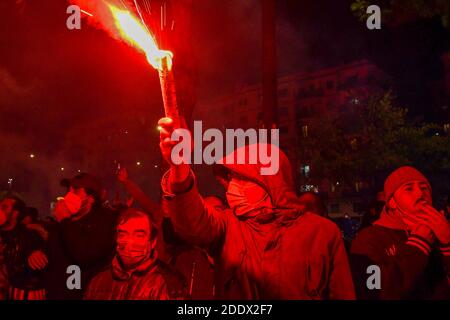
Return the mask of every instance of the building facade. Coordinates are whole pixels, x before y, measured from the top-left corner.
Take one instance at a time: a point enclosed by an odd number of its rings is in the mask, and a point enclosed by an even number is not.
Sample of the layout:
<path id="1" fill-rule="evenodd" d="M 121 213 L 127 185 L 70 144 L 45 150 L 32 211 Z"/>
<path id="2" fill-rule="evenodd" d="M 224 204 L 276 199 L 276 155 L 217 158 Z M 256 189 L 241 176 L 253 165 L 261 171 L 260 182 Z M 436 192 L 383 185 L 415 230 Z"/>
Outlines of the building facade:
<path id="1" fill-rule="evenodd" d="M 344 65 L 280 77 L 278 81 L 278 126 L 280 134 L 280 147 L 286 153 L 292 164 L 296 183 L 296 192 L 311 191 L 327 194 L 329 214 L 339 216 L 346 214 L 351 216 L 359 214 L 361 209 L 357 199 L 357 194 L 364 186 L 362 182 L 355 181 L 354 191 L 356 198 L 350 191 L 343 197 L 336 187 L 336 181 L 318 181 L 314 179 L 314 165 L 309 162 L 307 151 L 302 148 L 302 142 L 312 134 L 315 128 L 321 124 L 321 119 L 328 114 L 339 111 L 351 105 L 358 105 L 363 97 L 374 90 L 384 88 L 389 81 L 389 77 L 375 65 L 365 59 Z M 193 115 L 193 120 L 202 120 L 204 128 L 235 129 L 240 128 L 245 129 L 262 127 L 262 90 L 261 85 L 251 85 L 237 89 L 234 93 L 198 104 Z"/>

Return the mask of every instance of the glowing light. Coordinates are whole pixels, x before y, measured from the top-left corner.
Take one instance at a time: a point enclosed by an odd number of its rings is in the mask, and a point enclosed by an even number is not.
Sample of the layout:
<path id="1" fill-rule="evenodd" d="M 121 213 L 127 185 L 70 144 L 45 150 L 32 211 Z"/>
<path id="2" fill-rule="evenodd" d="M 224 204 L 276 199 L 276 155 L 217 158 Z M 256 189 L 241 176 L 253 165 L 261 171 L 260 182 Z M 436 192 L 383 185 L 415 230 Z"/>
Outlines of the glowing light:
<path id="1" fill-rule="evenodd" d="M 154 165 L 154 168 L 158 168 L 158 165 Z"/>
<path id="2" fill-rule="evenodd" d="M 157 126 L 157 130 L 160 131 L 163 129 L 162 126 Z"/>
<path id="3" fill-rule="evenodd" d="M 166 60 L 168 70 L 170 71 L 172 67 L 172 60 L 173 54 L 169 51 L 159 49 L 154 38 L 140 21 L 129 12 L 128 11 L 119 9 L 112 5 L 108 5 L 114 19 L 115 24 L 119 32 L 122 39 L 145 53 L 148 61 L 155 69 L 163 70 L 163 60 Z"/>
<path id="4" fill-rule="evenodd" d="M 139 162 L 138 160 L 136 163 L 137 166 L 140 166 L 141 164 L 140 160 Z"/>
<path id="5" fill-rule="evenodd" d="M 65 170 L 64 167 L 61 167 L 60 170 L 63 171 Z"/>
<path id="6" fill-rule="evenodd" d="M 31 158 L 35 158 L 35 155 L 34 154 L 30 154 L 29 157 Z"/>

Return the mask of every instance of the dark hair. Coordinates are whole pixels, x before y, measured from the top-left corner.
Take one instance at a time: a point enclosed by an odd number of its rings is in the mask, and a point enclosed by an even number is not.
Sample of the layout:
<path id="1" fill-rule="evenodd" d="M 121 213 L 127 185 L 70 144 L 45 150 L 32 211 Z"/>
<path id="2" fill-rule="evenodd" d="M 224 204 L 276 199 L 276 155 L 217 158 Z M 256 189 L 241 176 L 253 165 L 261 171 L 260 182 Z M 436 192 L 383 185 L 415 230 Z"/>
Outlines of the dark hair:
<path id="1" fill-rule="evenodd" d="M 26 205 L 24 201 L 18 197 L 14 195 L 8 195 L 3 199 L 10 199 L 14 200 L 14 204 L 11 210 L 18 211 L 18 221 L 20 221 L 25 217 L 27 210 L 27 209 Z"/>
<path id="2" fill-rule="evenodd" d="M 38 220 L 39 214 L 38 210 L 36 208 L 32 207 L 26 207 L 26 211 L 24 215 L 24 219 L 26 216 L 30 216 L 31 217 L 33 222 L 37 220 Z"/>
<path id="3" fill-rule="evenodd" d="M 385 206 L 385 202 L 378 200 L 373 200 L 369 205 L 369 209 L 375 209 L 376 213 L 379 214 L 380 214 L 384 206 Z"/>
<path id="4" fill-rule="evenodd" d="M 101 195 L 97 192 L 92 189 L 84 187 L 80 187 L 83 188 L 88 196 L 92 196 L 92 197 L 94 200 L 94 206 L 98 206 L 101 205 L 102 201 L 101 199 Z"/>
<path id="5" fill-rule="evenodd" d="M 116 226 L 118 226 L 125 223 L 131 219 L 133 218 L 137 218 L 146 217 L 148 220 L 150 228 L 150 239 L 155 239 L 157 235 L 157 229 L 153 222 L 151 220 L 149 215 L 143 211 L 133 208 L 126 208 L 120 212 L 118 217 Z"/>
<path id="6" fill-rule="evenodd" d="M 306 192 L 302 192 L 299 196 L 299 200 L 303 195 L 311 195 L 314 199 L 312 203 L 307 203 L 305 209 L 306 211 L 310 211 L 317 214 L 321 216 L 326 216 L 328 215 L 326 206 L 320 195 L 311 191 L 304 191 Z"/>
<path id="7" fill-rule="evenodd" d="M 213 165 L 212 169 L 214 176 L 223 178 L 224 179 L 228 181 L 229 179 L 230 170 L 224 166 L 223 165 L 215 164 L 217 165 Z"/>

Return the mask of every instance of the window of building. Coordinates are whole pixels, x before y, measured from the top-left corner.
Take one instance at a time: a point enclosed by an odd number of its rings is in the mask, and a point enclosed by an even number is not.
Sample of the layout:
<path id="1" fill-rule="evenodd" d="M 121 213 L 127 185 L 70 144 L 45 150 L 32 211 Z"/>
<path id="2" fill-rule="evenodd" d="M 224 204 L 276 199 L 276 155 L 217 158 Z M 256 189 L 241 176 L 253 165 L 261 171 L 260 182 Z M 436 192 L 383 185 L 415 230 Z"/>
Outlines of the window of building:
<path id="1" fill-rule="evenodd" d="M 301 168 L 301 173 L 304 177 L 308 178 L 309 176 L 310 170 L 310 166 L 305 164 L 306 165 L 302 165 Z"/>
<path id="2" fill-rule="evenodd" d="M 350 100 L 350 103 L 353 105 L 359 105 L 360 103 L 360 99 L 356 97 L 352 97 Z"/>
<path id="3" fill-rule="evenodd" d="M 334 183 L 331 183 L 331 192 L 335 192 L 337 191 L 339 186 L 340 186 L 340 183 L 338 182 Z"/>
<path id="4" fill-rule="evenodd" d="M 340 211 L 340 207 L 339 203 L 333 203 L 331 204 L 330 205 L 330 213 L 339 213 Z"/>
<path id="5" fill-rule="evenodd" d="M 263 112 L 259 112 L 257 116 L 258 121 L 259 120 L 262 120 L 263 118 Z"/>
<path id="6" fill-rule="evenodd" d="M 289 93 L 288 88 L 281 88 L 283 89 L 279 89 L 278 92 L 278 97 L 287 97 Z"/>
<path id="7" fill-rule="evenodd" d="M 280 107 L 278 111 L 278 115 L 284 117 L 288 117 L 289 115 L 289 111 L 287 107 Z"/>
<path id="8" fill-rule="evenodd" d="M 353 212 L 358 213 L 364 212 L 363 211 L 363 204 L 360 202 L 357 202 L 353 203 Z"/>
<path id="9" fill-rule="evenodd" d="M 248 122 L 248 117 L 246 116 L 241 116 L 239 119 L 240 124 L 246 125 Z"/>
<path id="10" fill-rule="evenodd" d="M 447 132 L 449 132 L 450 130 L 450 125 L 448 122 L 447 124 L 444 124 L 443 128 L 444 126 L 444 131 Z"/>
<path id="11" fill-rule="evenodd" d="M 288 127 L 283 126 L 279 128 L 280 134 L 288 134 L 289 130 Z"/>
<path id="12" fill-rule="evenodd" d="M 302 127 L 302 134 L 304 138 L 308 137 L 308 127 L 309 126 L 305 125 L 303 126 Z"/>
<path id="13" fill-rule="evenodd" d="M 360 192 L 362 190 L 363 184 L 361 181 L 356 181 L 355 184 L 355 188 L 356 192 Z"/>
<path id="14" fill-rule="evenodd" d="M 301 192 L 305 192 L 309 191 L 313 192 L 318 193 L 318 187 L 314 185 L 308 184 L 304 184 L 306 185 L 302 185 L 300 189 Z"/>
<path id="15" fill-rule="evenodd" d="M 358 139 L 354 138 L 350 140 L 350 144 L 352 149 L 355 150 L 357 149 L 357 140 Z"/>

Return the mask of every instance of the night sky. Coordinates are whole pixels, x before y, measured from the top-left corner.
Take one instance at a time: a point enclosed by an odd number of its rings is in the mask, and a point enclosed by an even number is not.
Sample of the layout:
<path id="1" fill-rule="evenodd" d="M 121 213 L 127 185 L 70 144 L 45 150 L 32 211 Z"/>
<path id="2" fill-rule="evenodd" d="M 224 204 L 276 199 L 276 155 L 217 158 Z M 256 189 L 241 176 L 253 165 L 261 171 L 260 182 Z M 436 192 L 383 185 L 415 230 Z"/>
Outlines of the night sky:
<path id="1" fill-rule="evenodd" d="M 144 115 L 146 119 L 145 126 L 155 126 L 157 119 L 163 115 L 159 84 L 156 72 L 148 66 L 145 57 L 126 45 L 113 39 L 103 31 L 90 25 L 83 19 L 81 30 L 69 31 L 66 27 L 68 2 L 61 0 L 1 0 L 0 5 L 0 141 L 1 155 L 0 190 L 8 187 L 7 181 L 10 176 L 15 178 L 14 190 L 44 211 L 48 202 L 60 193 L 58 182 L 61 176 L 75 174 L 76 163 L 67 163 L 67 158 L 59 159 L 62 149 L 67 148 L 66 133 L 72 129 L 111 116 L 124 121 L 117 121 L 117 131 L 123 130 L 128 112 Z M 416 116 L 428 109 L 430 93 L 426 85 L 444 76 L 439 57 L 448 47 L 448 35 L 436 20 L 431 19 L 393 30 L 383 26 L 383 30 L 370 31 L 351 14 L 349 1 L 322 0 L 310 1 L 278 1 L 277 15 L 278 71 L 280 75 L 346 63 L 355 59 L 368 58 L 393 77 L 395 88 L 402 103 L 406 104 Z M 200 100 L 231 92 L 238 85 L 257 83 L 260 79 L 261 43 L 261 9 L 257 0 L 195 0 L 192 29 L 192 49 L 189 57 L 181 55 L 177 61 L 188 61 L 195 66 L 195 79 L 196 99 Z M 152 164 L 159 161 L 157 132 L 153 130 L 143 131 L 129 123 L 130 138 L 118 149 L 133 159 L 135 152 Z M 91 132 L 80 130 L 80 140 L 89 140 Z M 138 149 L 133 141 L 142 141 L 143 137 L 150 147 L 146 156 L 145 143 L 139 142 Z M 159 181 L 154 182 L 147 184 L 147 188 L 156 189 Z M 72 168 L 61 173 L 59 164 Z M 102 178 L 112 172 L 106 170 L 98 173 Z M 35 159 L 28 158 L 30 153 L 37 154 Z M 156 197 L 158 190 L 151 190 Z"/>

